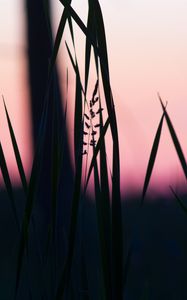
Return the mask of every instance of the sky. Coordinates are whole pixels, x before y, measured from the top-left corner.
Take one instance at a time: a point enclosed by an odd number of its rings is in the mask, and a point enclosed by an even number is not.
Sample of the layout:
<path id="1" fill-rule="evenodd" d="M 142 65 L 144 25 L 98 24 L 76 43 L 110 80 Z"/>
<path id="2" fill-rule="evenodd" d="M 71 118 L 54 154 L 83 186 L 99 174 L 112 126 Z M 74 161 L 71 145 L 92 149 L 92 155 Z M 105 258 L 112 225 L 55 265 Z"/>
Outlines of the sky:
<path id="1" fill-rule="evenodd" d="M 141 190 L 153 141 L 162 112 L 156 92 L 159 92 L 164 102 L 168 102 L 167 110 L 170 115 L 185 154 L 187 153 L 187 140 L 186 136 L 187 128 L 186 116 L 187 106 L 187 17 L 187 0 L 120 0 L 116 1 L 108 0 L 101 0 L 100 3 L 102 8 L 106 29 L 112 87 L 117 115 L 120 143 L 121 167 L 121 182 L 122 190 Z M 1 0 L 0 21 L 0 91 L 5 97 L 15 129 L 24 159 L 25 168 L 29 168 L 29 164 L 32 154 L 32 144 L 29 140 L 31 130 L 29 114 L 29 101 L 26 70 L 25 43 L 23 4 L 21 0 L 10 1 Z M 161 141 L 152 180 L 152 190 L 169 190 L 169 184 L 178 189 L 185 180 L 166 125 L 164 125 Z M 68 111 L 70 140 L 72 140 L 72 131 L 73 127 L 72 120 L 73 105 L 71 100 L 74 92 L 74 75 L 63 43 L 59 57 L 61 75 L 63 79 L 67 67 L 70 74 Z M 83 75 L 84 55 L 84 36 L 75 25 L 77 54 L 81 70 Z M 83 0 L 73 0 L 72 5 L 84 21 L 86 21 L 87 1 Z M 62 10 L 62 6 L 59 1 L 53 1 L 53 23 L 55 32 Z M 7 141 L 7 133 L 4 129 L 4 114 L 1 107 L 0 113 L 2 122 L 0 133 L 4 149 L 9 148 Z M 8 156 L 10 169 L 14 170 L 15 166 L 12 153 L 6 151 Z M 67 31 L 66 39 L 71 48 L 71 42 Z M 94 73 L 91 77 L 94 83 Z"/>
<path id="2" fill-rule="evenodd" d="M 15 133 L 27 176 L 29 174 L 30 166 L 31 165 L 32 151 L 31 130 L 29 97 L 27 73 L 26 50 L 26 46 L 24 26 L 24 10 L 23 1 L 19 0 L 10 1 L 8 0 L 1 0 L 0 3 L 1 7 L 0 12 L 0 125 L 0 139 L 11 176 L 12 181 L 17 185 L 20 181 L 11 144 L 1 95 L 4 97 L 11 120 Z"/>

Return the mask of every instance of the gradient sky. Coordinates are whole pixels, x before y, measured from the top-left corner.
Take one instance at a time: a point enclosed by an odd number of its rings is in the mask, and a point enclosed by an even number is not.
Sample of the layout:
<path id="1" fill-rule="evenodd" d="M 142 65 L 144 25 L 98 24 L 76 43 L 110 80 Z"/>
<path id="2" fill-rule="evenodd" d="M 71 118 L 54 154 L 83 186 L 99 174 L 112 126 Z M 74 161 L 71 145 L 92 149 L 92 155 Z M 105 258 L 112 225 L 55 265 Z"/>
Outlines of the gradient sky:
<path id="1" fill-rule="evenodd" d="M 32 143 L 30 138 L 31 134 L 29 106 L 29 99 L 27 82 L 26 61 L 26 47 L 24 27 L 24 10 L 23 1 L 19 0 L 12 1 L 6 0 L 1 0 L 0 19 L 0 95 L 4 96 L 5 100 L 18 142 L 25 169 L 28 175 L 30 166 L 32 153 Z M 19 183 L 19 178 L 13 153 L 3 107 L 2 98 L 0 99 L 0 138 L 7 161 L 11 176 L 15 183 Z"/>
<path id="2" fill-rule="evenodd" d="M 185 155 L 187 151 L 187 124 L 186 120 L 187 100 L 187 0 L 151 0 L 120 0 L 116 1 L 108 0 L 102 0 L 101 3 L 106 27 L 112 86 L 117 114 L 120 139 L 122 179 L 122 189 L 139 189 L 142 185 L 153 140 L 162 112 L 157 96 L 158 91 L 164 101 L 168 101 L 168 110 L 182 145 Z M 24 32 L 23 1 L 17 0 L 13 1 L 1 0 L 0 21 L 0 91 L 5 97 L 12 117 L 14 117 L 14 124 L 26 166 L 31 156 L 29 143 L 21 143 L 29 136 L 26 132 L 30 132 L 29 118 L 24 118 L 25 114 L 20 107 L 24 106 L 25 111 L 29 110 L 27 89 L 23 88 L 27 85 L 24 51 L 25 47 Z M 152 184 L 168 190 L 168 185 L 172 184 L 175 188 L 179 187 L 183 175 L 166 126 L 164 126 L 161 142 L 152 180 Z M 70 100 L 68 104 L 69 120 L 72 114 L 71 97 L 73 93 L 73 73 L 67 57 L 61 49 L 60 59 L 63 55 L 64 69 L 68 67 L 70 74 L 70 81 L 69 92 Z M 83 70 L 83 56 L 84 38 L 80 30 L 76 30 L 77 53 L 81 68 Z M 85 22 L 86 19 L 87 0 L 73 0 L 73 5 Z M 54 29 L 57 26 L 62 8 L 60 3 L 54 1 L 53 13 L 54 21 Z M 7 146 L 4 130 L 3 112 L 0 110 L 2 121 L 0 136 L 4 141 L 3 146 Z M 10 165 L 14 165 L 11 153 L 10 156 Z M 72 131 L 72 122 L 69 121 L 70 134 Z M 71 43 L 67 32 L 66 40 Z M 61 76 L 64 73 L 61 66 Z"/>
<path id="3" fill-rule="evenodd" d="M 186 136 L 187 128 L 186 116 L 187 106 L 187 17 L 187 1 L 181 0 L 150 1 L 146 0 L 120 0 L 116 2 L 108 0 L 102 0 L 101 3 L 106 27 L 112 86 L 118 119 L 118 124 L 120 139 L 122 182 L 122 189 L 138 189 L 142 187 L 149 156 L 154 137 L 162 112 L 157 96 L 158 91 L 164 101 L 168 101 L 168 110 L 185 153 L 187 153 L 187 140 Z M 152 184 L 168 191 L 168 185 L 172 184 L 176 189 L 184 181 L 184 177 L 166 126 L 164 126 L 160 145 L 152 180 Z M 84 51 L 84 39 L 82 33 L 77 29 L 77 50 L 79 61 L 83 72 L 84 64 L 82 59 Z M 73 0 L 73 6 L 85 22 L 87 9 L 86 0 Z"/>

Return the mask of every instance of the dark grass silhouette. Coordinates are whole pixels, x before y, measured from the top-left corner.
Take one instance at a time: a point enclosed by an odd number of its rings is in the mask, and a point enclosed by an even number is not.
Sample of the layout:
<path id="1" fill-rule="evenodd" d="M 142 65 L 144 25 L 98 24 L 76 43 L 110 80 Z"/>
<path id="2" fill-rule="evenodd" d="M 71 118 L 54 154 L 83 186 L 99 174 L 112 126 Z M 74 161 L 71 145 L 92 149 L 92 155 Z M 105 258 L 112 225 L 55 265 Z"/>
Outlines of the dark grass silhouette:
<path id="1" fill-rule="evenodd" d="M 30 177 L 27 183 L 19 150 L 6 106 L 5 110 L 15 156 L 22 184 L 23 191 L 14 191 L 11 183 L 2 147 L 0 150 L 0 164 L 8 196 L 3 195 L 2 211 L 7 218 L 2 219 L 5 230 L 1 230 L 4 243 L 1 249 L 1 257 L 6 257 L 3 269 L 6 278 L 10 277 L 10 290 L 7 289 L 8 280 L 4 279 L 3 298 L 8 299 L 113 299 L 186 299 L 185 279 L 186 271 L 185 249 L 186 251 L 185 234 L 187 219 L 175 200 L 176 197 L 181 205 L 183 200 L 171 193 L 171 203 L 160 200 L 154 204 L 144 203 L 157 154 L 163 122 L 166 121 L 178 156 L 185 175 L 187 170 L 183 152 L 165 106 L 159 96 L 163 113 L 154 140 L 148 164 L 142 196 L 123 201 L 120 192 L 120 165 L 118 132 L 114 101 L 112 94 L 104 24 L 100 5 L 97 0 L 88 1 L 88 14 L 87 25 L 85 25 L 71 6 L 71 1 L 60 0 L 64 8 L 58 30 L 50 56 L 47 76 L 45 82 L 46 87 L 40 96 L 43 101 L 42 110 L 38 119 L 42 119 L 36 130 L 37 139 L 34 158 Z M 75 171 L 71 191 L 64 193 L 67 168 L 66 161 L 70 156 L 65 145 L 66 135 L 65 126 L 66 114 L 59 110 L 59 91 L 55 63 L 65 26 L 69 27 L 74 49 L 72 54 L 67 43 L 66 45 L 71 64 L 74 70 L 76 82 L 74 125 L 74 149 Z M 85 51 L 85 83 L 81 82 L 79 65 L 77 60 L 73 26 L 74 22 L 78 25 L 86 38 Z M 87 93 L 91 63 L 96 67 L 96 83 L 90 102 Z M 111 133 L 113 154 L 111 175 L 107 163 L 106 154 L 108 145 L 104 141 L 107 132 Z M 91 176 L 93 176 L 94 188 L 94 201 L 90 201 L 86 191 Z M 85 178 L 83 180 L 83 161 L 89 155 L 91 159 Z M 11 265 L 6 261 L 12 252 L 13 254 Z M 103 107 L 107 113 L 106 121 L 103 116 Z M 94 54 L 94 61 L 90 60 L 92 49 Z M 66 209 L 66 205 L 71 205 L 71 213 Z M 104 92 L 103 98 L 99 95 L 102 88 Z M 48 218 L 43 205 L 47 205 Z M 44 166 L 47 160 L 47 172 Z M 63 207 L 68 215 L 64 215 Z M 45 182 L 47 190 L 43 189 Z M 83 147 L 87 144 L 87 150 Z M 109 187 L 111 181 L 111 192 Z"/>

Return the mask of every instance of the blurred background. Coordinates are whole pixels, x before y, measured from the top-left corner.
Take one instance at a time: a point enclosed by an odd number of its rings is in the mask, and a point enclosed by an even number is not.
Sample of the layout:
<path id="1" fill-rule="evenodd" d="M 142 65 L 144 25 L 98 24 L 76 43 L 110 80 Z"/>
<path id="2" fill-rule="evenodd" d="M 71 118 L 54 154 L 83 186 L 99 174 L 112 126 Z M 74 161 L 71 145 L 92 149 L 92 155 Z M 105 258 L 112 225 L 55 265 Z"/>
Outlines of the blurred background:
<path id="1" fill-rule="evenodd" d="M 186 122 L 187 100 L 187 1 L 183 0 L 147 1 L 131 0 L 100 0 L 105 22 L 113 91 L 119 130 L 121 162 L 121 189 L 130 195 L 127 202 L 123 202 L 125 245 L 133 244 L 133 256 L 125 299 L 139 300 L 145 286 L 149 289 L 150 299 L 181 299 L 187 300 L 186 280 L 187 266 L 186 254 L 187 248 L 186 238 L 187 217 L 172 197 L 165 197 L 171 184 L 181 195 L 186 189 L 186 183 L 166 126 L 164 126 L 160 147 L 149 189 L 149 197 L 143 210 L 139 210 L 139 198 L 154 137 L 162 112 L 157 96 L 158 91 L 164 102 L 168 101 L 167 107 L 185 154 L 187 153 Z M 27 176 L 29 176 L 37 138 L 46 87 L 48 65 L 52 47 L 52 38 L 56 32 L 63 8 L 59 1 L 45 1 L 45 11 L 42 0 L 0 0 L 0 94 L 4 96 L 16 136 Z M 12 292 L 9 288 L 10 284 L 15 282 L 17 235 L 15 231 L 13 217 L 1 177 L 1 221 L 0 233 L 2 244 L 0 249 L 1 267 L 0 278 L 2 299 L 11 299 Z M 55 84 L 59 108 L 59 116 L 63 121 L 66 91 L 66 75 L 68 67 L 69 79 L 67 117 L 68 132 L 65 133 L 67 159 L 64 169 L 69 171 L 65 178 L 68 190 L 72 183 L 71 148 L 73 144 L 73 116 L 74 76 L 64 44 L 65 38 L 72 49 L 71 41 L 67 32 L 63 40 L 57 61 Z M 85 225 L 85 240 L 88 269 L 88 275 L 91 279 L 91 287 L 94 299 L 98 299 L 99 289 L 99 277 L 95 267 L 98 262 L 98 246 L 95 207 L 93 202 L 89 201 L 86 204 Z M 19 177 L 11 144 L 2 100 L 0 100 L 0 138 L 8 165 L 12 181 L 17 189 L 17 196 L 23 206 Z M 42 238 L 48 216 L 48 204 L 42 202 L 35 212 L 38 223 L 38 235 Z M 84 74 L 84 37 L 75 24 L 75 33 L 77 52 L 81 73 Z M 73 0 L 73 6 L 82 19 L 86 22 L 87 2 L 83 0 Z M 68 224 L 70 203 L 65 202 L 59 210 L 62 215 L 61 222 Z M 48 197 L 47 178 L 44 177 L 42 189 Z M 64 241 L 58 244 L 60 255 L 64 258 Z M 51 144 L 50 125 L 46 139 L 46 145 Z M 59 226 L 59 236 L 64 238 L 66 231 Z M 50 154 L 48 148 L 44 160 L 45 163 Z M 43 168 L 47 172 L 50 166 L 44 163 Z M 91 81 L 95 82 L 95 76 L 91 74 Z M 77 275 L 76 265 L 74 266 L 75 279 Z M 150 202 L 154 198 L 157 202 Z"/>
<path id="2" fill-rule="evenodd" d="M 112 1 L 100 0 L 104 16 L 108 46 L 113 91 L 117 114 L 120 139 L 121 167 L 122 179 L 121 186 L 123 191 L 141 191 L 148 160 L 157 126 L 162 112 L 157 96 L 158 91 L 164 102 L 168 101 L 168 110 L 185 154 L 187 150 L 187 142 L 186 135 L 187 127 L 186 120 L 187 98 L 186 80 L 187 76 L 187 23 L 186 19 L 187 5 L 185 0 L 171 1 L 151 1 L 144 0 L 120 1 L 116 4 Z M 48 39 L 51 34 L 55 35 L 63 8 L 59 1 L 46 1 L 46 6 L 50 16 L 50 23 L 46 31 L 45 18 L 40 1 L 25 1 L 21 0 L 9 1 L 1 0 L 0 21 L 0 92 L 4 96 L 13 125 L 24 164 L 25 170 L 29 174 L 36 139 L 46 81 L 47 64 L 51 51 L 51 46 Z M 166 126 L 164 126 L 161 142 L 151 182 L 150 189 L 161 193 L 168 192 L 168 186 L 172 185 L 179 190 L 183 189 L 185 183 L 183 174 Z M 69 77 L 68 112 L 67 116 L 69 145 L 72 146 L 73 116 L 73 107 L 72 98 L 74 94 L 74 76 L 64 44 L 65 38 L 71 47 L 68 31 L 61 46 L 57 62 L 57 75 L 60 94 L 65 91 L 66 73 L 68 67 Z M 19 185 L 19 178 L 9 137 L 2 102 L 0 100 L 0 137 L 6 156 L 12 179 L 15 185 Z M 76 40 L 77 55 L 82 75 L 84 70 L 84 36 L 75 24 L 74 28 Z M 86 23 L 87 2 L 83 0 L 73 0 L 73 6 L 80 16 Z"/>

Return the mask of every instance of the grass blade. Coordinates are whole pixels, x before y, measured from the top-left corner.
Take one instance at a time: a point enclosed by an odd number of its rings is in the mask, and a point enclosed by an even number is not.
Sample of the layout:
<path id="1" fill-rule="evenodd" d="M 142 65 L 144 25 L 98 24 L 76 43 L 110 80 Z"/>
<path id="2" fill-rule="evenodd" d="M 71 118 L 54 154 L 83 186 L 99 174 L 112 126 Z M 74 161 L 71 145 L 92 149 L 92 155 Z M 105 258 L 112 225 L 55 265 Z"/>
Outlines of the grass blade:
<path id="1" fill-rule="evenodd" d="M 72 203 L 72 208 L 71 212 L 70 225 L 69 235 L 68 244 L 68 252 L 67 257 L 58 286 L 55 300 L 61 300 L 64 294 L 65 288 L 68 284 L 70 279 L 71 270 L 73 257 L 75 242 L 77 224 L 78 214 L 79 203 L 81 192 L 81 187 L 82 167 L 82 152 L 80 155 L 80 159 L 77 160 L 76 170 L 74 188 Z"/>
<path id="2" fill-rule="evenodd" d="M 40 168 L 42 156 L 42 150 L 44 142 L 46 125 L 47 119 L 48 106 L 48 102 L 47 100 L 45 107 L 44 105 L 40 127 L 38 138 L 38 142 L 32 166 L 31 174 L 28 187 L 28 191 L 27 196 L 25 208 L 22 225 L 21 230 L 21 234 L 18 253 L 18 261 L 16 279 L 16 296 L 18 291 L 20 280 L 21 271 L 23 263 L 25 248 L 27 244 L 29 235 L 29 229 L 31 217 L 34 201 L 35 191 L 36 193 L 38 179 Z"/>
<path id="3" fill-rule="evenodd" d="M 22 184 L 24 190 L 26 195 L 28 190 L 27 182 L 23 166 L 22 162 L 21 157 L 17 143 L 14 132 L 10 119 L 5 102 L 4 98 L 3 96 L 3 100 L 6 116 L 7 120 L 10 134 L 13 147 L 16 160 Z"/>
<path id="4" fill-rule="evenodd" d="M 120 168 L 119 147 L 117 123 L 112 94 L 110 83 L 109 67 L 108 60 L 107 46 L 106 39 L 104 23 L 101 8 L 99 3 L 97 0 L 94 2 L 96 21 L 97 39 L 100 58 L 100 63 L 102 79 L 105 97 L 106 104 L 110 121 L 111 130 L 113 142 L 113 169 L 112 192 L 112 272 L 113 276 L 112 281 L 112 297 L 115 299 L 123 299 L 123 267 L 122 269 L 123 261 L 123 245 L 122 222 L 121 205 L 120 182 Z"/>
<path id="5" fill-rule="evenodd" d="M 92 37 L 90 31 L 89 33 L 87 28 L 75 11 L 71 6 L 69 2 L 66 0 L 60 0 L 60 1 L 65 8 L 66 8 L 69 13 L 69 17 L 70 15 L 77 24 L 85 35 L 86 36 L 88 37 L 92 45 L 96 48 L 98 47 L 96 45 L 93 38 Z"/>
<path id="6" fill-rule="evenodd" d="M 79 71 L 77 75 L 76 73 L 76 88 L 75 103 L 74 122 L 74 149 L 75 161 L 77 165 L 77 159 L 80 159 L 80 152 L 82 155 L 82 143 L 83 139 L 82 120 L 82 95 L 80 82 Z"/>
<path id="7" fill-rule="evenodd" d="M 65 6 L 65 8 L 62 14 L 58 28 L 54 44 L 53 48 L 52 55 L 50 62 L 49 69 L 49 82 L 51 77 L 52 79 L 52 75 L 54 67 L 56 60 L 60 45 L 61 41 L 64 31 L 66 23 L 67 20 L 69 16 L 68 10 Z M 67 2 L 70 6 L 71 3 L 71 0 L 67 0 Z"/>
<path id="8" fill-rule="evenodd" d="M 141 204 L 142 206 L 145 196 L 149 183 L 152 173 L 152 172 L 154 165 L 157 153 L 160 140 L 161 133 L 163 124 L 164 114 L 163 114 L 159 123 L 159 124 L 154 140 L 148 164 L 145 178 L 142 195 Z"/>
<path id="9" fill-rule="evenodd" d="M 102 199 L 100 200 L 101 204 L 101 212 L 103 223 L 104 236 L 105 246 L 106 251 L 105 252 L 106 261 L 105 276 L 107 295 L 107 299 L 111 299 L 110 298 L 112 294 L 111 289 L 111 253 L 111 222 L 110 201 L 110 196 L 109 187 L 108 174 L 106 156 L 106 150 L 105 139 L 103 138 L 101 142 L 100 153 L 100 173 L 101 191 Z M 103 125 L 103 120 L 102 111 L 100 111 L 100 134 L 101 136 Z M 99 106 L 101 109 L 101 101 L 99 101 Z"/>
<path id="10" fill-rule="evenodd" d="M 108 127 L 110 123 L 108 118 L 103 127 L 98 141 L 96 146 L 94 150 L 94 152 L 90 165 L 88 172 L 88 173 L 85 186 L 85 191 L 86 191 L 90 177 L 94 166 L 96 162 L 97 156 L 100 150 L 101 146 L 102 139 L 103 139 L 107 131 Z"/>
<path id="11" fill-rule="evenodd" d="M 79 204 L 81 193 L 82 164 L 82 158 L 83 136 L 83 132 L 82 109 L 82 90 L 83 90 L 80 78 L 79 68 L 76 60 L 76 64 L 75 64 L 67 44 L 66 45 L 75 73 L 76 77 L 76 88 L 75 103 L 74 126 L 74 144 L 75 166 L 75 177 L 74 188 L 71 213 L 69 234 L 68 245 L 68 252 L 67 257 L 57 289 L 56 300 L 61 300 L 64 294 L 65 287 L 69 286 L 72 265 L 74 250 L 77 225 L 78 216 Z"/>
<path id="12" fill-rule="evenodd" d="M 66 0 L 59 0 L 66 7 L 67 7 L 71 16 L 78 25 L 83 32 L 91 42 L 97 54 L 100 58 L 101 71 L 104 90 L 106 103 L 109 117 L 107 121 L 111 126 L 111 130 L 113 142 L 113 170 L 112 193 L 112 234 L 113 240 L 112 244 L 113 250 L 113 278 L 114 284 L 113 291 L 113 297 L 118 299 L 122 299 L 123 273 L 122 267 L 123 263 L 123 252 L 122 229 L 121 202 L 120 185 L 120 174 L 119 151 L 119 146 L 117 124 L 113 100 L 110 84 L 107 51 L 105 34 L 103 20 L 101 10 L 98 1 L 94 2 L 97 19 L 96 20 L 97 28 L 98 48 L 91 34 L 86 27 L 82 21 Z M 92 169 L 96 158 L 99 145 L 97 145 L 95 151 L 90 167 L 87 178 L 86 187 L 91 173 L 90 172 Z"/>
<path id="13" fill-rule="evenodd" d="M 3 150 L 1 143 L 0 144 L 0 166 L 4 181 L 11 204 L 12 209 L 15 219 L 18 231 L 19 231 L 20 228 L 19 221 L 16 208 L 15 202 L 13 194 L 13 190 L 9 174 L 5 158 Z"/>
<path id="14" fill-rule="evenodd" d="M 101 267 L 103 279 L 103 286 L 102 290 L 104 295 L 103 294 L 104 299 L 110 299 L 111 297 L 110 288 L 111 288 L 109 279 L 108 278 L 109 275 L 108 270 L 110 270 L 110 265 L 108 265 L 108 261 L 107 250 L 106 245 L 105 226 L 103 218 L 103 214 L 102 201 L 103 201 L 100 186 L 99 175 L 97 161 L 94 165 L 94 178 L 95 194 L 96 204 L 97 220 L 99 236 L 99 243 L 101 258 Z"/>
<path id="15" fill-rule="evenodd" d="M 92 46 L 87 34 L 86 38 L 85 53 L 85 93 L 86 93 L 88 85 L 89 71 L 90 67 L 91 51 L 91 44 Z M 90 32 L 93 38 L 94 44 L 96 45 L 95 29 L 94 22 L 94 14 L 93 5 L 93 1 L 89 1 L 89 6 L 87 22 L 87 28 L 88 32 Z"/>
<path id="16" fill-rule="evenodd" d="M 54 44 L 51 60 L 50 59 L 49 71 L 47 89 L 45 99 L 46 97 L 44 106 L 41 120 L 41 124 L 38 137 L 38 142 L 36 151 L 31 172 L 31 175 L 28 187 L 28 191 L 26 204 L 23 221 L 22 225 L 20 243 L 19 245 L 18 262 L 16 281 L 16 296 L 18 289 L 20 280 L 20 276 L 24 257 L 25 247 L 27 243 L 29 235 L 29 228 L 32 211 L 34 202 L 34 198 L 37 186 L 41 157 L 42 159 L 42 148 L 44 140 L 44 137 L 46 133 L 46 127 L 48 111 L 49 101 L 49 91 L 51 86 L 51 82 L 53 75 L 53 71 L 60 44 L 64 30 L 67 19 L 69 15 L 67 9 L 65 8 L 62 15 Z M 67 3 L 71 4 L 71 1 L 67 1 Z"/>
<path id="17" fill-rule="evenodd" d="M 187 166 L 185 158 L 180 144 L 175 131 L 169 116 L 167 112 L 165 107 L 164 106 L 161 98 L 159 94 L 158 95 L 159 99 L 163 110 L 170 134 L 174 145 L 179 159 L 184 173 L 187 180 Z"/>

